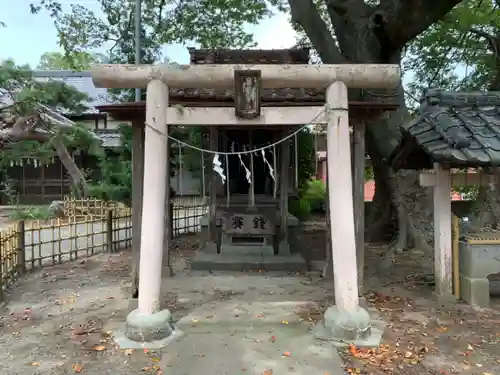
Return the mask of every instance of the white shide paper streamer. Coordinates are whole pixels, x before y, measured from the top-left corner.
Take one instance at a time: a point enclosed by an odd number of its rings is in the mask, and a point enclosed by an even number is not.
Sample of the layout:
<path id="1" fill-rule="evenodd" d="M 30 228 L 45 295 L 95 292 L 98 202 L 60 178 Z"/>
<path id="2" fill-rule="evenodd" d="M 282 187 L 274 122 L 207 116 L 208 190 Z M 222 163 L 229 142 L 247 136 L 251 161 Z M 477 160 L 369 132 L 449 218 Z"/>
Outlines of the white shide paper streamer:
<path id="1" fill-rule="evenodd" d="M 213 169 L 221 178 L 223 182 L 224 183 L 225 183 L 226 177 L 224 173 L 224 168 L 223 170 L 222 165 L 219 159 L 219 155 L 217 154 L 215 154 L 213 160 Z"/>

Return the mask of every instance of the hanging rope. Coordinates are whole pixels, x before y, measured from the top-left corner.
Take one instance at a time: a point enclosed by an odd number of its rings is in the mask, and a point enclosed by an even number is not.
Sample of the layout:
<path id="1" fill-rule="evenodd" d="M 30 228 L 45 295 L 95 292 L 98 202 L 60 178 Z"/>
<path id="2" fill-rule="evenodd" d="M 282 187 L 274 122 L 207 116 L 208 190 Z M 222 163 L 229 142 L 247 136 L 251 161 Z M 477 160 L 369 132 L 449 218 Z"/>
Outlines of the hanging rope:
<path id="1" fill-rule="evenodd" d="M 254 162 L 253 158 L 255 153 L 261 152 L 266 164 L 271 169 L 265 157 L 265 150 L 273 148 L 273 166 L 275 171 L 277 162 L 276 157 L 276 146 L 287 141 L 295 136 L 295 180 L 296 186 L 298 189 L 298 151 L 297 134 L 310 125 L 317 123 L 316 120 L 322 115 L 338 108 L 331 108 L 326 104 L 312 120 L 295 131 L 279 140 L 270 144 L 256 148 L 251 147 L 249 149 L 243 145 L 243 151 L 235 151 L 234 142 L 232 140 L 231 151 L 220 151 L 207 149 L 195 146 L 180 140 L 157 129 L 149 124 L 144 124 L 161 136 L 166 136 L 171 140 L 177 142 L 179 149 L 179 177 L 178 182 L 180 186 L 180 195 L 183 195 L 182 182 L 182 169 L 183 165 L 182 158 L 182 146 L 198 151 L 202 153 L 202 192 L 205 201 L 206 195 L 206 181 L 204 159 L 203 153 L 214 155 L 213 162 L 213 169 L 221 178 L 225 182 L 229 174 L 229 169 L 228 156 L 235 155 L 239 156 L 240 165 L 245 171 L 246 178 L 251 187 L 251 194 L 250 201 L 253 206 L 255 202 L 255 198 L 253 182 Z M 252 171 L 249 170 L 243 161 L 242 155 L 250 155 L 250 167 Z M 277 178 L 271 175 L 274 181 L 273 197 L 276 198 L 277 192 Z M 219 157 L 225 155 L 225 167 L 223 170 Z M 228 202 L 229 203 L 229 180 L 227 180 Z"/>
<path id="2" fill-rule="evenodd" d="M 322 115 L 327 112 L 327 107 L 325 106 L 308 124 L 304 125 L 294 132 L 275 142 L 268 145 L 256 148 L 257 149 L 249 150 L 225 152 L 201 148 L 187 143 L 176 138 L 172 136 L 168 135 L 168 138 L 177 143 L 186 147 L 202 152 L 210 154 L 229 155 L 247 155 L 253 152 L 257 152 L 268 149 L 272 148 L 288 140 L 310 125 L 315 123 L 316 120 Z M 152 126 L 145 124 L 155 131 L 163 135 L 165 135 L 162 133 Z M 333 109 L 328 108 L 329 111 Z"/>

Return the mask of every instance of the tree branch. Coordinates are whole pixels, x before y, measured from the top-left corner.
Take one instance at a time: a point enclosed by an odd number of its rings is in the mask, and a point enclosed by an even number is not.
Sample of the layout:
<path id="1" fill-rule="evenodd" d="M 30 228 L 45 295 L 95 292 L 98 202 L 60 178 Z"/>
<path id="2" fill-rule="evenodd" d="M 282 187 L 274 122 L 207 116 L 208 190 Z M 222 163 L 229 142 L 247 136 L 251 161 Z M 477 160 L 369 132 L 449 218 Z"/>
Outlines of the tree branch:
<path id="1" fill-rule="evenodd" d="M 342 55 L 337 46 L 336 42 L 325 24 L 312 0 L 288 0 L 290 6 L 292 21 L 300 25 L 309 38 L 312 44 L 321 58 L 322 62 L 328 64 L 334 64 L 345 63 L 346 59 Z"/>
<path id="2" fill-rule="evenodd" d="M 487 40 L 488 44 L 489 44 L 491 49 L 492 49 L 495 67 L 495 73 L 489 87 L 490 90 L 500 90 L 500 38 L 478 29 L 472 28 L 469 31 Z"/>
<path id="3" fill-rule="evenodd" d="M 33 141 L 46 142 L 50 141 L 51 137 L 49 133 L 43 133 L 35 131 L 15 131 L 12 129 L 7 130 L 0 130 L 0 139 L 4 140 L 21 141 Z"/>
<path id="4" fill-rule="evenodd" d="M 367 19 L 367 15 L 372 9 L 362 0 L 326 0 L 326 9 L 331 21 L 339 47 L 345 59 L 355 61 L 357 60 L 357 56 L 353 56 L 348 53 L 357 50 L 355 49 L 345 48 L 354 42 L 352 38 L 357 34 L 356 30 L 360 26 L 357 24 L 360 20 Z M 369 33 L 365 33 L 366 37 L 370 34 Z M 367 39 L 366 43 L 371 43 Z"/>
<path id="5" fill-rule="evenodd" d="M 384 31 L 392 49 L 394 50 L 402 48 L 406 43 L 414 38 L 424 31 L 430 26 L 441 19 L 457 5 L 464 0 L 381 0 L 377 13 L 379 13 L 378 21 L 376 26 L 381 27 Z"/>

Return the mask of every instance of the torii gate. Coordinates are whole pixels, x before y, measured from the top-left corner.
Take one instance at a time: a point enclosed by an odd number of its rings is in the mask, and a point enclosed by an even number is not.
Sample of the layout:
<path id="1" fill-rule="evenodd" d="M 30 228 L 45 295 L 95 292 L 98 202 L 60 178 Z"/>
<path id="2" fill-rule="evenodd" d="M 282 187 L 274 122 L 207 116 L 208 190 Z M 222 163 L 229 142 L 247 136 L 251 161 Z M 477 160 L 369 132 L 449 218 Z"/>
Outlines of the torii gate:
<path id="1" fill-rule="evenodd" d="M 331 65 L 187 65 L 167 64 L 163 65 L 98 65 L 91 71 L 95 87 L 114 88 L 147 88 L 144 164 L 144 185 L 139 276 L 139 295 L 138 308 L 128 315 L 126 325 L 126 337 L 140 347 L 166 345 L 174 331 L 169 310 L 160 310 L 160 292 L 162 277 L 162 264 L 164 233 L 164 222 L 168 156 L 168 125 L 216 125 L 220 123 L 243 126 L 250 125 L 294 125 L 312 120 L 318 113 L 318 107 L 282 108 L 259 108 L 247 118 L 235 115 L 241 112 L 241 108 L 231 115 L 229 108 L 190 108 L 182 113 L 176 108 L 169 108 L 169 87 L 231 89 L 242 92 L 241 87 L 235 87 L 235 77 L 257 71 L 261 88 L 301 87 L 320 90 L 326 88 L 326 115 L 314 122 L 327 123 L 328 191 L 329 195 L 330 231 L 335 289 L 335 304 L 325 312 L 324 326 L 332 337 L 353 340 L 370 333 L 370 318 L 367 312 L 359 306 L 354 218 L 348 107 L 348 88 L 385 89 L 396 88 L 400 83 L 400 69 L 398 65 L 363 65 L 359 64 Z M 254 105 L 260 101 L 250 100 Z"/>

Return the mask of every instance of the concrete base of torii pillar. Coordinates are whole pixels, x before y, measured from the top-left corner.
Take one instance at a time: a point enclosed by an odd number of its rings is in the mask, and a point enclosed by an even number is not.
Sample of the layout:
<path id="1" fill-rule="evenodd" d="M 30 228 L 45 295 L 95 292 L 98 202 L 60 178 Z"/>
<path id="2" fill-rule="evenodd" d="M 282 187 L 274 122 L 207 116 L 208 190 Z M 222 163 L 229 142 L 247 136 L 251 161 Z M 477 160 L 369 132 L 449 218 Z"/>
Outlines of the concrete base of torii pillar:
<path id="1" fill-rule="evenodd" d="M 328 87 L 326 94 L 329 117 L 327 129 L 328 185 L 330 225 L 330 235 L 333 264 L 335 295 L 335 305 L 328 308 L 325 313 L 323 321 L 315 327 L 315 335 L 342 345 L 353 343 L 368 346 L 379 345 L 382 333 L 379 324 L 373 322 L 367 311 L 359 305 L 354 218 L 349 124 L 348 109 L 348 91 L 346 85 L 338 80 Z"/>
<path id="2" fill-rule="evenodd" d="M 168 141 L 167 112 L 169 93 L 167 85 L 158 80 L 152 80 L 147 87 L 147 97 L 145 135 L 144 168 L 144 189 L 148 191 L 143 197 L 140 254 L 138 306 L 127 317 L 124 331 L 115 335 L 115 341 L 120 348 L 144 348 L 157 349 L 165 346 L 180 335 L 172 323 L 171 314 L 167 308 L 162 311 L 160 307 L 165 227 L 164 223 L 166 190 L 167 186 Z"/>

